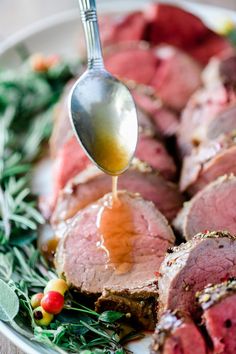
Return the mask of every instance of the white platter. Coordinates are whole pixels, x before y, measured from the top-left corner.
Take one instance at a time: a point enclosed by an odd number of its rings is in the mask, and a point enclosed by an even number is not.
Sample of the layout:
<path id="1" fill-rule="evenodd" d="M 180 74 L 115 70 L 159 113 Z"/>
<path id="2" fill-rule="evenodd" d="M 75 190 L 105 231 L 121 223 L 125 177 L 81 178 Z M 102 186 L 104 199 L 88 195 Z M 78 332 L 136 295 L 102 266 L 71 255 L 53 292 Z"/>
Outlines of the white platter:
<path id="1" fill-rule="evenodd" d="M 40 52 L 47 54 L 52 54 L 56 53 L 71 58 L 78 56 L 79 52 L 79 42 L 84 39 L 81 31 L 78 12 L 73 10 L 51 17 L 33 25 L 14 35 L 4 42 L 0 44 L 0 69 L 16 67 L 20 64 L 20 60 L 17 48 L 22 43 L 31 53 Z M 230 19 L 236 23 L 236 13 L 230 10 L 223 9 L 218 7 L 203 5 L 186 1 L 167 1 L 170 3 L 178 5 L 192 12 L 202 18 L 204 22 L 212 28 L 216 28 L 226 20 Z M 0 332 L 27 354 L 56 354 L 56 351 L 46 348 L 36 342 L 32 342 L 21 335 L 5 323 L 0 321 Z M 122 13 L 136 10 L 144 7 L 148 0 L 119 0 L 119 2 L 111 0 L 109 1 L 98 1 L 98 8 L 99 14 L 104 13 Z M 142 340 L 134 342 L 129 345 L 129 349 L 135 354 L 147 354 L 150 341 L 150 334 Z"/>

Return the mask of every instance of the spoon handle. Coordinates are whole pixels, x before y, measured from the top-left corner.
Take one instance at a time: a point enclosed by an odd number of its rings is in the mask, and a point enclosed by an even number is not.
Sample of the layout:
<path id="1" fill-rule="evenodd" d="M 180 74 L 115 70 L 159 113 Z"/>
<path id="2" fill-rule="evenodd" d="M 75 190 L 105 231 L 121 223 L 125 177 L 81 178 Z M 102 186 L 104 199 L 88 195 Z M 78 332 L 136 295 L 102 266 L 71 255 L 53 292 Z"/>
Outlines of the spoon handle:
<path id="1" fill-rule="evenodd" d="M 87 50 L 88 58 L 88 70 L 95 69 L 100 69 L 104 67 L 103 62 L 102 52 L 100 39 L 98 23 L 97 19 L 96 0 L 79 0 L 80 12 L 86 39 Z"/>

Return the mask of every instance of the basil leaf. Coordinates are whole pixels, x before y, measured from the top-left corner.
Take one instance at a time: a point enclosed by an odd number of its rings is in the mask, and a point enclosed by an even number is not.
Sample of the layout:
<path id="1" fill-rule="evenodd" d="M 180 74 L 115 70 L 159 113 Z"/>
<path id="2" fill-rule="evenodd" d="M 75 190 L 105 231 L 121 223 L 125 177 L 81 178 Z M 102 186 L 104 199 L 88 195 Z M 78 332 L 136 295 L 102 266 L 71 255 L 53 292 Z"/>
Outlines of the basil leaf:
<path id="1" fill-rule="evenodd" d="M 103 312 L 99 317 L 99 320 L 104 322 L 113 323 L 124 316 L 124 314 L 120 312 L 112 311 L 107 311 Z"/>
<path id="2" fill-rule="evenodd" d="M 19 300 L 17 296 L 10 286 L 0 279 L 0 320 L 7 322 L 11 322 L 17 314 L 19 310 Z"/>

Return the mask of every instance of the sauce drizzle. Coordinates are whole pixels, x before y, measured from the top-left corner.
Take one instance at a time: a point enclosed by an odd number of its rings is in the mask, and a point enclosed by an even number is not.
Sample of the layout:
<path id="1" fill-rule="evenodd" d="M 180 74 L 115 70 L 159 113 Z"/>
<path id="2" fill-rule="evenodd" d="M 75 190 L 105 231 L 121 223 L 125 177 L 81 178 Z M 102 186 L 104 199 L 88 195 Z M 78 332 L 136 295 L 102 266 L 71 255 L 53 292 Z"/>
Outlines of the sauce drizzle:
<path id="1" fill-rule="evenodd" d="M 117 186 L 118 188 L 118 176 L 112 176 L 112 197 L 113 201 L 117 201 L 118 199 Z"/>
<path id="2" fill-rule="evenodd" d="M 133 218 L 133 213 L 128 203 L 124 202 L 121 198 L 114 199 L 110 194 L 104 204 L 99 213 L 97 221 L 97 225 L 101 235 L 101 242 L 100 247 L 104 249 L 108 256 L 107 266 L 112 266 L 115 270 L 116 274 L 123 274 L 128 272 L 132 268 L 133 260 L 133 253 L 132 255 L 134 237 L 138 236 L 136 235 Z"/>

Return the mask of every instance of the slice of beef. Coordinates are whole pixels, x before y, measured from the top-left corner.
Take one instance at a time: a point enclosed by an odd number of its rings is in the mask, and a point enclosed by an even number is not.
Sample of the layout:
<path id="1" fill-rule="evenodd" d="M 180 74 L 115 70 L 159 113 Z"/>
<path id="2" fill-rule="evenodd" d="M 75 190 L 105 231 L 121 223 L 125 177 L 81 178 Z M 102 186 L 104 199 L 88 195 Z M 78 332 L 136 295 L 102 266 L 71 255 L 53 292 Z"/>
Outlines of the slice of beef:
<path id="1" fill-rule="evenodd" d="M 229 88 L 222 84 L 218 84 L 220 85 L 204 88 L 198 91 L 192 96 L 182 114 L 177 137 L 178 144 L 180 151 L 183 156 L 191 153 L 193 147 L 195 147 L 206 141 L 210 140 L 211 137 L 216 138 L 218 134 L 227 133 L 236 128 L 236 121 L 234 112 L 231 108 L 236 106 L 236 92 L 234 88 Z M 218 129 L 217 128 L 219 118 L 220 124 L 222 130 Z M 222 119 L 222 115 L 227 118 Z"/>
<path id="2" fill-rule="evenodd" d="M 64 236 L 59 243 L 56 258 L 56 267 L 59 274 L 64 276 L 80 293 L 89 295 L 99 298 L 97 308 L 101 310 L 110 309 L 121 309 L 123 305 L 125 310 L 134 317 L 139 325 L 149 329 L 154 327 L 156 303 L 158 295 L 156 274 L 164 257 L 166 251 L 175 241 L 174 235 L 164 216 L 155 208 L 153 203 L 145 201 L 140 197 L 126 193 L 119 193 L 119 197 L 122 202 L 129 206 L 133 221 L 135 237 L 133 237 L 132 248 L 128 255 L 132 259 L 131 268 L 128 272 L 120 274 L 108 263 L 108 254 L 101 246 L 101 235 L 97 225 L 97 221 L 104 204 L 110 196 L 108 195 L 78 212 L 69 222 L 65 231 Z M 113 301 L 111 307 L 111 297 L 107 296 L 107 291 L 115 296 L 119 297 L 119 302 Z M 121 233 L 123 226 L 125 231 L 125 225 L 121 224 Z M 146 300 L 140 303 L 141 298 Z"/>
<path id="3" fill-rule="evenodd" d="M 157 138 L 161 138 L 161 136 L 157 130 L 154 124 L 150 118 L 148 114 L 146 114 L 146 112 L 138 107 L 135 108 L 137 108 L 137 112 L 139 128 L 139 132 L 140 134 L 143 133 L 148 136 L 152 136 L 152 137 L 156 136 Z"/>
<path id="4" fill-rule="evenodd" d="M 116 43 L 134 41 L 138 41 L 143 39 L 146 26 L 147 23 L 143 13 L 144 12 L 138 11 L 131 13 L 127 15 L 118 15 L 102 16 L 99 21 L 99 25 L 101 40 L 104 46 Z"/>
<path id="5" fill-rule="evenodd" d="M 132 94 L 136 103 L 141 110 L 145 111 L 149 115 L 153 122 L 156 128 L 156 132 L 161 136 L 165 138 L 165 137 L 169 137 L 175 135 L 177 131 L 179 123 L 179 118 L 176 112 L 165 106 L 158 96 L 155 94 L 155 90 L 150 86 L 138 85 L 136 84 L 134 88 L 132 86 Z"/>
<path id="6" fill-rule="evenodd" d="M 62 146 L 57 153 L 56 158 L 54 162 L 53 168 L 54 184 L 53 200 L 57 199 L 58 194 L 64 187 L 68 181 L 80 172 L 84 170 L 91 163 L 90 161 L 74 134 L 73 134 Z"/>
<path id="7" fill-rule="evenodd" d="M 164 106 L 163 106 L 158 109 L 155 112 L 151 117 L 156 127 L 156 128 L 164 138 L 167 138 L 173 136 L 177 133 L 179 125 L 179 121 L 177 113 Z"/>
<path id="8" fill-rule="evenodd" d="M 197 327 L 190 317 L 184 315 L 179 311 L 174 311 L 166 311 L 161 317 L 155 330 L 151 346 L 151 354 L 188 354 L 192 353 L 197 354 L 207 354 L 204 338 Z"/>
<path id="9" fill-rule="evenodd" d="M 236 128 L 236 98 L 235 83 L 236 81 L 234 67 L 236 64 L 236 56 L 227 54 L 220 59 L 216 58 L 212 59 L 205 69 L 203 74 L 204 88 L 196 92 L 189 101 L 182 115 L 178 133 L 178 140 L 181 151 L 183 155 L 190 153 L 192 148 L 206 141 L 215 139 L 223 133 L 229 133 Z"/>
<path id="10" fill-rule="evenodd" d="M 159 271 L 160 274 L 158 282 L 159 290 L 159 314 L 168 309 L 173 310 L 177 309 L 184 312 L 192 315 L 198 317 L 197 307 L 195 301 L 195 293 L 202 290 L 207 285 L 211 283 L 215 284 L 223 281 L 229 277 L 236 277 L 236 236 L 233 236 L 226 232 L 209 232 L 196 235 L 193 239 L 174 248 L 165 258 Z"/>
<path id="11" fill-rule="evenodd" d="M 136 149 L 135 156 L 140 160 L 145 162 L 149 165 L 154 169 L 158 171 L 168 180 L 173 180 L 176 175 L 176 166 L 172 157 L 168 153 L 165 147 L 161 142 L 154 138 L 145 134 L 140 134 L 138 140 L 137 148 Z"/>
<path id="12" fill-rule="evenodd" d="M 236 211 L 235 207 L 236 199 L 236 178 L 233 174 L 228 176 L 223 176 L 212 182 L 198 193 L 188 202 L 184 204 L 184 211 L 180 213 L 174 221 L 174 225 L 177 226 L 182 233 L 186 240 L 190 239 L 197 233 L 206 230 L 212 231 L 215 230 L 226 230 L 236 235 Z"/>
<path id="13" fill-rule="evenodd" d="M 182 206 L 183 202 L 183 198 L 175 184 L 166 181 L 161 175 L 154 171 L 147 165 L 135 159 L 131 168 L 119 177 L 118 186 L 120 190 L 126 190 L 133 193 L 138 193 L 146 200 L 152 201 L 155 205 L 165 216 L 170 221 L 174 218 Z M 51 220 L 53 224 L 57 224 L 70 218 L 87 205 L 99 199 L 111 191 L 111 178 L 98 169 L 94 166 L 89 166 L 89 167 L 69 182 L 60 194 Z"/>
<path id="14" fill-rule="evenodd" d="M 61 189 L 63 189 L 67 182 L 81 172 L 88 166 L 92 164 L 74 135 L 60 148 L 54 163 L 54 186 L 53 201 L 56 201 Z M 168 153 L 164 145 L 149 134 L 150 130 L 143 129 L 143 131 L 139 136 L 138 142 L 135 154 L 136 157 L 148 163 L 152 168 L 157 170 L 165 177 L 170 180 L 174 179 L 176 175 L 176 167 L 173 158 Z"/>
<path id="15" fill-rule="evenodd" d="M 133 81 L 140 84 L 152 86 L 159 97 L 166 105 L 178 111 L 182 109 L 191 95 L 201 84 L 201 71 L 199 66 L 193 59 L 183 52 L 171 46 L 163 45 L 150 49 L 148 45 L 142 42 L 128 44 L 122 44 L 114 46 L 108 50 L 105 56 L 105 63 L 108 70 L 121 79 L 125 81 Z M 135 66 L 132 64 L 135 57 Z M 135 69 L 139 66 L 139 70 Z"/>
<path id="16" fill-rule="evenodd" d="M 226 53 L 233 53 L 234 49 L 228 40 L 224 37 L 208 29 L 208 33 L 202 41 L 196 45 L 195 45 L 191 47 L 187 50 L 188 54 L 192 55 L 194 58 L 204 65 L 206 65 L 213 56 L 217 56 L 220 57 Z"/>
<path id="17" fill-rule="evenodd" d="M 236 329 L 236 280 L 230 280 L 220 284 L 209 286 L 201 292 L 197 294 L 198 301 L 202 307 L 203 313 L 203 320 L 207 330 L 208 334 L 212 341 L 213 345 L 213 353 L 218 354 L 236 354 L 236 339 L 235 335 Z"/>
<path id="18" fill-rule="evenodd" d="M 236 102 L 234 102 L 234 103 L 217 115 L 217 119 L 214 119 L 211 121 L 209 123 L 206 130 L 206 136 L 208 140 L 212 140 L 218 138 L 221 134 L 225 134 L 230 133 L 235 130 L 236 126 Z"/>
<path id="19" fill-rule="evenodd" d="M 211 57 L 215 55 L 221 55 L 222 52 L 226 50 L 232 50 L 232 47 L 228 41 L 223 37 L 217 34 L 211 30 L 196 16 L 180 7 L 167 4 L 153 4 L 148 6 L 145 12 L 145 16 L 149 24 L 146 31 L 146 39 L 153 44 L 167 43 L 182 49 L 190 54 L 202 64 L 206 64 Z M 187 27 L 189 31 L 185 31 Z"/>
<path id="20" fill-rule="evenodd" d="M 184 158 L 180 181 L 180 189 L 182 192 L 187 190 L 189 194 L 193 195 L 203 188 L 209 183 L 223 175 L 232 173 L 236 175 L 236 142 L 234 134 L 230 135 L 224 135 L 217 139 L 201 145 L 192 151 L 191 155 Z"/>
<path id="21" fill-rule="evenodd" d="M 185 53 L 178 50 L 174 47 L 165 45 L 162 45 L 154 49 L 155 54 L 158 59 L 158 65 L 154 75 L 151 80 L 150 85 L 154 87 L 158 95 L 166 105 L 178 111 L 184 108 L 189 98 L 201 84 L 201 70 L 197 63 L 189 56 Z"/>
<path id="22" fill-rule="evenodd" d="M 105 63 L 107 70 L 111 72 L 115 75 L 121 79 L 126 80 L 131 80 L 143 84 L 148 85 L 154 75 L 158 63 L 158 59 L 150 48 L 148 43 L 142 42 L 134 42 L 130 43 L 126 43 L 115 45 L 109 48 L 105 52 Z M 135 66 L 134 63 L 134 58 L 135 60 Z"/>
<path id="23" fill-rule="evenodd" d="M 199 18 L 183 9 L 180 7 L 168 4 L 154 4 L 156 3 L 150 5 L 146 8 L 145 13 L 146 18 L 149 23 L 149 28 L 148 39 L 152 44 L 156 45 L 160 43 L 167 43 L 180 48 L 185 49 L 190 47 L 198 43 L 199 39 L 203 39 L 208 33 L 208 29 Z M 188 31 L 186 31 L 186 27 L 188 27 Z"/>
<path id="24" fill-rule="evenodd" d="M 71 80 L 65 87 L 62 95 L 54 110 L 53 123 L 53 128 L 49 143 L 50 143 L 50 153 L 53 159 L 55 158 L 59 150 L 73 135 L 73 131 L 72 131 L 68 113 L 68 97 L 71 90 L 75 82 L 74 80 Z"/>
<path id="25" fill-rule="evenodd" d="M 223 83 L 226 85 L 235 86 L 236 82 L 236 54 L 229 53 L 225 53 L 225 55 L 221 57 L 223 58 L 214 57 L 211 59 L 209 63 L 204 70 L 202 74 L 203 81 L 205 85 L 205 86 L 209 86 L 214 85 L 217 83 Z"/>

